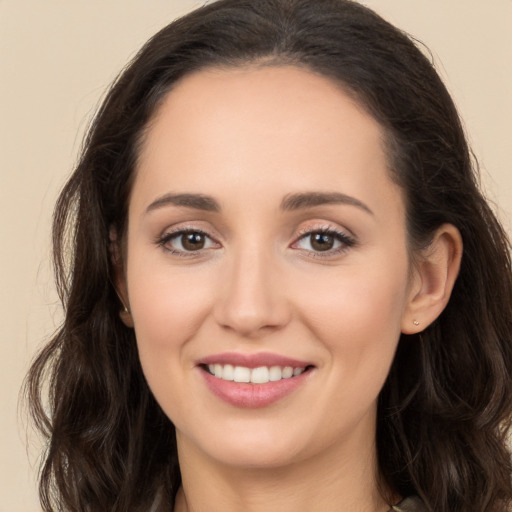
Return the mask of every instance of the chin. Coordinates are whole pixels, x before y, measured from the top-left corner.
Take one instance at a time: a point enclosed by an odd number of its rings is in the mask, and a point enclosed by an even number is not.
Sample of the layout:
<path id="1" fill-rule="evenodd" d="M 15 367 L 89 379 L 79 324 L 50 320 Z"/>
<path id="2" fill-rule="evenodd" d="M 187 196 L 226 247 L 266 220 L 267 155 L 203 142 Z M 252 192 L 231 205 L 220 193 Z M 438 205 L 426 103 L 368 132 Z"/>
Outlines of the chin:
<path id="1" fill-rule="evenodd" d="M 188 438 L 178 433 L 178 443 L 184 445 L 195 444 L 195 450 L 199 450 L 212 460 L 227 466 L 240 468 L 255 469 L 266 469 L 283 467 L 294 463 L 305 457 L 305 446 L 311 446 L 311 439 L 303 432 L 295 436 L 287 427 L 262 425 L 260 420 L 257 425 L 248 426 L 246 422 L 219 429 L 215 432 L 204 432 L 195 439 Z"/>

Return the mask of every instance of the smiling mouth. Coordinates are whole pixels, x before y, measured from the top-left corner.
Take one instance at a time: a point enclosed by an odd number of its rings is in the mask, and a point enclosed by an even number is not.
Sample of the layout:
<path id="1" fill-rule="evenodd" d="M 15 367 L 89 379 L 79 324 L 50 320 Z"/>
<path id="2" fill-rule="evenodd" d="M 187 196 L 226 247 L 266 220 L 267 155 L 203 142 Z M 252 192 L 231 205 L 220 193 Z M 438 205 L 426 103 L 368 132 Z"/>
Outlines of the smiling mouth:
<path id="1" fill-rule="evenodd" d="M 237 366 L 229 364 L 207 364 L 201 365 L 204 371 L 215 377 L 225 381 L 229 381 L 239 383 L 264 384 L 294 378 L 310 370 L 312 367 L 311 365 L 303 367 L 281 366 L 260 366 L 255 368 L 251 368 L 243 366 Z"/>

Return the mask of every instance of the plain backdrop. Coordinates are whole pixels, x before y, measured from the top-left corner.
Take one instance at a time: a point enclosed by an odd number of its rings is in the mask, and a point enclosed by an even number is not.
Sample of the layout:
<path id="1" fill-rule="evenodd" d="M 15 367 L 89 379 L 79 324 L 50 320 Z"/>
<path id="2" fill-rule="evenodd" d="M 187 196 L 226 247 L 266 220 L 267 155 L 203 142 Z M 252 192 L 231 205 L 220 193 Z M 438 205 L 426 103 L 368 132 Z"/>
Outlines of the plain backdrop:
<path id="1" fill-rule="evenodd" d="M 28 424 L 24 407 L 18 405 L 19 391 L 30 361 L 37 349 L 59 324 L 61 313 L 54 289 L 49 257 L 51 213 L 57 194 L 77 157 L 83 133 L 108 85 L 149 36 L 173 19 L 203 2 L 190 0 L 0 0 L 0 406 L 0 512 L 38 512 L 35 483 L 40 445 Z M 367 4 L 389 20 L 427 44 L 461 112 L 473 149 L 480 160 L 483 185 L 510 234 L 512 223 L 512 14 L 512 0 L 365 0 Z"/>

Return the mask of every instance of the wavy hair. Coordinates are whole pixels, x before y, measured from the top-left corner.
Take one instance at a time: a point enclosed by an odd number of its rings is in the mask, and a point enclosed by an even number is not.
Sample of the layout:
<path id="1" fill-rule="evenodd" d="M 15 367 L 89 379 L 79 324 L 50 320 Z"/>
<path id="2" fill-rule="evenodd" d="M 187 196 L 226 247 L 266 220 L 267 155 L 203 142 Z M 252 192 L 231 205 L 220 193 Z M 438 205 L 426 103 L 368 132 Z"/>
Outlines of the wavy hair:
<path id="1" fill-rule="evenodd" d="M 512 404 L 512 273 L 508 238 L 479 190 L 475 166 L 455 106 L 432 64 L 412 39 L 363 6 L 350 0 L 221 0 L 202 7 L 167 26 L 150 39 L 111 87 L 88 132 L 78 165 L 62 191 L 55 208 L 53 232 L 55 278 L 66 316 L 61 327 L 33 363 L 26 384 L 33 417 L 48 441 L 40 476 L 40 498 L 44 511 L 119 512 L 149 510 L 157 495 L 163 508 L 171 509 L 180 481 L 174 427 L 153 398 L 140 367 L 134 333 L 119 320 L 120 305 L 112 286 L 113 272 L 109 234 L 112 228 L 124 235 L 131 186 L 144 133 L 158 106 L 180 77 L 208 67 L 235 67 L 255 63 L 266 65 L 297 65 L 332 79 L 366 109 L 383 128 L 392 179 L 402 187 L 406 203 L 408 234 L 412 250 L 427 246 L 435 230 L 445 222 L 458 227 L 465 247 L 461 267 L 449 304 L 439 318 L 419 336 L 402 336 L 391 371 L 379 398 L 377 436 L 378 464 L 386 485 L 401 495 L 419 494 L 430 512 L 505 512 L 512 497 L 511 460 L 507 446 Z"/>

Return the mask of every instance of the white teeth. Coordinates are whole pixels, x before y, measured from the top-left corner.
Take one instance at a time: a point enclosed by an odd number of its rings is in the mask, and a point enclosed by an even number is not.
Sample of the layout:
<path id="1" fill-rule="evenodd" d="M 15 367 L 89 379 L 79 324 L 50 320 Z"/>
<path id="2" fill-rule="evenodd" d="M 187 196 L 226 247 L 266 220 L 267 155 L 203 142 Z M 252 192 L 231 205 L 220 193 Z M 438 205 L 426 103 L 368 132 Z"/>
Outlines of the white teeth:
<path id="1" fill-rule="evenodd" d="M 222 377 L 225 380 L 229 381 L 233 381 L 234 379 L 234 368 L 231 364 L 227 364 L 223 366 L 223 370 Z"/>
<path id="2" fill-rule="evenodd" d="M 282 378 L 291 378 L 293 375 L 293 368 L 291 367 L 284 367 L 282 371 Z"/>
<path id="3" fill-rule="evenodd" d="M 283 376 L 281 367 L 277 366 L 271 366 L 269 372 L 269 380 L 272 381 L 277 381 L 281 380 Z"/>
<path id="4" fill-rule="evenodd" d="M 215 364 L 210 364 L 208 367 L 209 372 L 216 377 L 228 381 L 233 381 L 243 383 L 264 384 L 269 382 L 273 382 L 297 376 L 303 373 L 306 369 L 300 367 L 294 368 L 290 366 L 283 367 L 277 366 L 268 367 L 264 366 L 251 369 L 247 367 L 239 366 Z"/>
<path id="5" fill-rule="evenodd" d="M 259 384 L 263 383 L 267 383 L 269 380 L 269 369 L 266 367 L 260 367 L 252 369 L 251 374 L 251 382 Z"/>
<path id="6" fill-rule="evenodd" d="M 234 376 L 233 380 L 236 382 L 243 383 L 247 383 L 251 381 L 251 371 L 250 369 L 246 367 L 236 366 L 234 369 Z"/>

